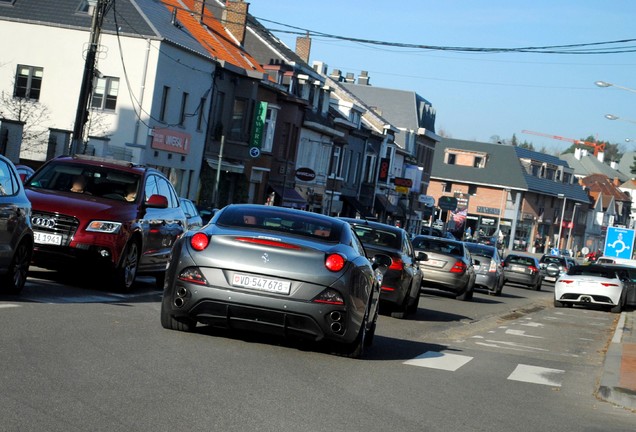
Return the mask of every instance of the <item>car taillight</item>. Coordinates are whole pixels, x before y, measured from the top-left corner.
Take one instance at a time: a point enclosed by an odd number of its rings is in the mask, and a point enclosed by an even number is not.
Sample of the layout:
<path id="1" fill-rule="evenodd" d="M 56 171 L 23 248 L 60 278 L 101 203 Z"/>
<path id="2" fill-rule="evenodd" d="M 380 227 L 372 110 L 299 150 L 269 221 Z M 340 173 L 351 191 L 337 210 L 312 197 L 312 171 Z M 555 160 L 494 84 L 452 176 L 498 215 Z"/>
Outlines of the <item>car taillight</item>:
<path id="1" fill-rule="evenodd" d="M 569 284 L 574 282 L 574 280 L 561 279 L 561 280 L 558 281 L 558 282 L 566 284 Z"/>
<path id="2" fill-rule="evenodd" d="M 402 271 L 404 268 L 404 264 L 402 260 L 398 258 L 393 258 L 392 261 L 391 265 L 387 268 L 390 270 L 395 270 Z"/>
<path id="3" fill-rule="evenodd" d="M 338 254 L 333 253 L 327 256 L 325 260 L 325 267 L 329 270 L 333 272 L 337 272 L 343 269 L 346 262 L 345 258 Z"/>
<path id="4" fill-rule="evenodd" d="M 282 248 L 299 250 L 301 248 L 296 245 L 275 240 L 272 240 L 263 238 L 241 237 L 237 237 L 236 240 L 238 241 L 262 245 Z"/>
<path id="5" fill-rule="evenodd" d="M 537 267 L 533 266 L 529 266 L 528 268 L 532 274 L 533 274 L 539 271 Z"/>
<path id="6" fill-rule="evenodd" d="M 191 236 L 190 243 L 192 247 L 192 248 L 198 251 L 201 251 L 205 249 L 209 244 L 209 238 L 206 234 L 199 232 Z"/>
<path id="7" fill-rule="evenodd" d="M 497 263 L 493 260 L 491 260 L 488 272 L 496 272 L 497 270 Z"/>
<path id="8" fill-rule="evenodd" d="M 601 283 L 602 286 L 609 287 L 615 286 L 616 287 L 620 286 L 619 284 L 613 283 Z"/>
<path id="9" fill-rule="evenodd" d="M 451 273 L 463 273 L 466 271 L 467 267 L 465 263 L 461 261 L 457 261 L 450 270 Z"/>
<path id="10" fill-rule="evenodd" d="M 326 289 L 317 296 L 317 297 L 313 299 L 313 302 L 334 305 L 344 305 L 344 299 L 340 293 L 332 289 Z"/>
<path id="11" fill-rule="evenodd" d="M 183 270 L 182 270 L 178 277 L 178 279 L 185 282 L 194 283 L 200 285 L 208 285 L 207 281 L 199 269 L 195 267 L 189 267 Z"/>

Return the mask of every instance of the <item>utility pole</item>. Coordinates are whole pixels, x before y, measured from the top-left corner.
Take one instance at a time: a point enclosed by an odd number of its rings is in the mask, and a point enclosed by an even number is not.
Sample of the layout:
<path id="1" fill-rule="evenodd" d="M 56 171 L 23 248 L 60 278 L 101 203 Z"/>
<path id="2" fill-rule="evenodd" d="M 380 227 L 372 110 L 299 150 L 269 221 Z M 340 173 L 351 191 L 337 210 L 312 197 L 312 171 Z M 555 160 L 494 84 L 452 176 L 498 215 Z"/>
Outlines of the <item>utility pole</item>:
<path id="1" fill-rule="evenodd" d="M 111 0 L 88 0 L 89 6 L 92 10 L 92 20 L 88 51 L 86 53 L 85 63 L 82 81 L 79 96 L 77 110 L 74 124 L 73 133 L 69 154 L 73 155 L 77 154 L 83 144 L 84 138 L 84 127 L 88 118 L 89 106 L 92 94 L 96 56 L 98 48 L 102 25 L 104 17 L 111 5 Z"/>

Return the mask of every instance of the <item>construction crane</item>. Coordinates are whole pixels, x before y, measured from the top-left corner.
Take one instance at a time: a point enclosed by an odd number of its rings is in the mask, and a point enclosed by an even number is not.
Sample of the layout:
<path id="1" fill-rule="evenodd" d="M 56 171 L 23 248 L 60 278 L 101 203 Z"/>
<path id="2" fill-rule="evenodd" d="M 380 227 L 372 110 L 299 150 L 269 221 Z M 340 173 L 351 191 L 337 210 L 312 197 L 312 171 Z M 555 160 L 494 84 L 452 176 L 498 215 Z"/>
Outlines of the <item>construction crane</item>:
<path id="1" fill-rule="evenodd" d="M 522 133 L 531 134 L 545 137 L 553 139 L 565 141 L 570 142 L 576 145 L 580 145 L 589 147 L 593 148 L 594 156 L 598 156 L 598 152 L 604 152 L 605 148 L 605 143 L 599 143 L 591 142 L 569 138 L 537 132 L 525 130 L 523 130 Z"/>

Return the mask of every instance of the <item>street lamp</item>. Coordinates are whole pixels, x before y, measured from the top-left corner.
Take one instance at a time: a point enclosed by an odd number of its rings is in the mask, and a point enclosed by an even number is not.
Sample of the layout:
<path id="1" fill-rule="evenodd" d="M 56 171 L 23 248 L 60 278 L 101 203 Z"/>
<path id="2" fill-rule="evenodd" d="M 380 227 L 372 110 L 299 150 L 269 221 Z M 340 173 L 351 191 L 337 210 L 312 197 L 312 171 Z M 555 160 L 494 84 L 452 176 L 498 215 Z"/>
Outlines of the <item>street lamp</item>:
<path id="1" fill-rule="evenodd" d="M 609 120 L 620 120 L 636 124 L 636 120 L 625 119 L 615 115 L 611 114 L 606 114 L 604 117 Z"/>
<path id="2" fill-rule="evenodd" d="M 575 222 L 575 216 L 577 207 L 581 205 L 581 203 L 575 203 L 574 206 L 573 210 L 571 223 L 569 228 L 568 239 L 568 244 L 566 244 L 566 246 L 569 250 L 572 246 L 572 242 L 571 238 L 572 234 L 572 230 Z"/>
<path id="3" fill-rule="evenodd" d="M 560 221 L 559 231 L 557 245 L 557 249 L 560 255 L 560 249 L 561 251 L 560 245 L 562 232 L 564 215 L 567 199 L 564 194 L 558 194 L 558 197 L 563 199 L 563 203 Z"/>
<path id="4" fill-rule="evenodd" d="M 603 88 L 610 87 L 614 87 L 628 91 L 636 93 L 636 90 L 626 87 L 610 83 L 603 81 L 596 81 L 595 84 L 596 85 Z"/>

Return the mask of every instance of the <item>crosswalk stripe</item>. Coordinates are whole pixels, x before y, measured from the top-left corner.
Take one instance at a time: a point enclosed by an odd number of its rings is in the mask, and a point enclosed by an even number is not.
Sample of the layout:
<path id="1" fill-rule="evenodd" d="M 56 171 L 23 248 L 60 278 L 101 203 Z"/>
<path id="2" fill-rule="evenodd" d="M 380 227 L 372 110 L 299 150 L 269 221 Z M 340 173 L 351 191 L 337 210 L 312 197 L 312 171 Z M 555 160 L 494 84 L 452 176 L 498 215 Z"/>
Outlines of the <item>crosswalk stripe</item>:
<path id="1" fill-rule="evenodd" d="M 413 359 L 404 362 L 404 364 L 435 369 L 451 371 L 455 371 L 473 359 L 473 357 L 466 356 L 433 351 L 429 351 L 420 355 Z"/>
<path id="2" fill-rule="evenodd" d="M 0 304 L 0 308 L 13 308 L 20 307 L 20 305 L 14 304 Z"/>
<path id="3" fill-rule="evenodd" d="M 518 364 L 514 371 L 506 378 L 509 380 L 525 382 L 552 386 L 561 387 L 562 381 L 562 377 L 565 372 L 564 370 L 555 369 L 533 366 L 530 365 Z"/>

